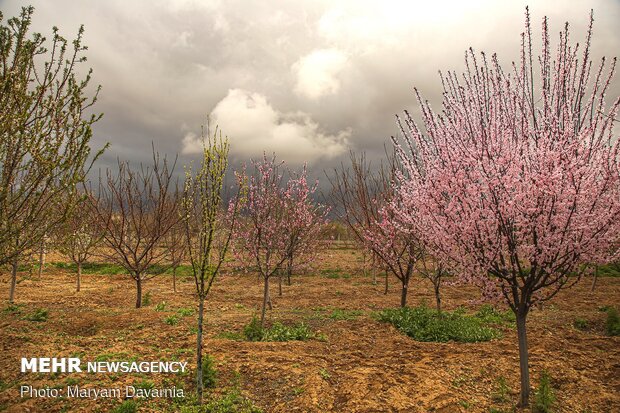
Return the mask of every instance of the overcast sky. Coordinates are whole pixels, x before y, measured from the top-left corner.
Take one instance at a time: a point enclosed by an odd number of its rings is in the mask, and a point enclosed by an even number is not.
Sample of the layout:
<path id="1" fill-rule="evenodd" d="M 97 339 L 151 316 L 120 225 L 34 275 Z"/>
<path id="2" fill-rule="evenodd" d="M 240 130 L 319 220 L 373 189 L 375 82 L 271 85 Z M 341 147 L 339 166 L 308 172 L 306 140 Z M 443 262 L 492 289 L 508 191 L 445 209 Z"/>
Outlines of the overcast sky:
<path id="1" fill-rule="evenodd" d="M 231 139 L 233 159 L 238 162 L 257 157 L 265 150 L 294 165 L 307 160 L 316 177 L 325 169 L 338 164 L 350 149 L 367 152 L 372 159 L 380 155 L 390 136 L 398 133 L 393 116 L 406 108 L 415 112 L 414 85 L 439 108 L 440 83 L 437 70 L 462 69 L 464 51 L 470 46 L 479 51 L 497 52 L 501 61 L 508 65 L 518 53 L 526 3 L 530 5 L 536 41 L 540 38 L 540 21 L 547 14 L 555 40 L 565 21 L 571 22 L 573 40 L 583 40 L 590 8 L 594 8 L 595 20 L 593 48 L 595 57 L 619 55 L 620 47 L 620 0 L 581 1 L 361 1 L 242 1 L 68 0 L 32 1 L 35 9 L 33 30 L 49 35 L 54 24 L 65 37 L 73 38 L 80 24 L 85 24 L 88 63 L 94 72 L 93 81 L 103 87 L 96 109 L 105 115 L 95 126 L 95 147 L 110 141 L 111 147 L 98 166 L 106 167 L 118 157 L 136 162 L 148 160 L 152 140 L 159 151 L 172 155 L 179 153 L 181 163 L 196 157 L 201 127 L 208 115 Z M 5 18 L 17 15 L 24 1 L 0 1 Z M 612 94 L 617 97 L 620 89 L 616 80 Z"/>

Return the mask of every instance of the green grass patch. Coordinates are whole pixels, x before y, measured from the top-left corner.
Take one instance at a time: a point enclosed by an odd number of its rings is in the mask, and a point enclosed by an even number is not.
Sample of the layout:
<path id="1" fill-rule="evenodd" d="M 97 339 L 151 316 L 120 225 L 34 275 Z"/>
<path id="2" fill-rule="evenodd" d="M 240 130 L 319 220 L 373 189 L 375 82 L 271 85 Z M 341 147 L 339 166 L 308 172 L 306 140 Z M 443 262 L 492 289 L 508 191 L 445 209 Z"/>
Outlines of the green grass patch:
<path id="1" fill-rule="evenodd" d="M 613 263 L 604 265 L 598 267 L 598 275 L 602 277 L 620 277 L 620 263 Z"/>
<path id="2" fill-rule="evenodd" d="M 110 275 L 126 274 L 127 270 L 122 266 L 112 263 L 99 263 L 87 262 L 82 264 L 82 274 Z M 162 275 L 160 274 L 172 275 L 173 272 L 172 268 L 166 265 L 151 265 L 145 273 L 150 274 Z M 177 277 L 185 278 L 193 276 L 192 267 L 189 265 L 182 265 L 177 268 L 176 273 Z M 77 266 L 75 263 L 55 262 L 49 264 L 56 268 L 73 272 L 77 272 Z"/>
<path id="3" fill-rule="evenodd" d="M 108 275 L 126 274 L 127 272 L 123 267 L 116 264 L 108 263 L 95 263 L 87 262 L 82 264 L 82 273 L 85 274 Z M 50 264 L 57 268 L 73 272 L 77 272 L 77 265 L 74 263 L 54 262 Z"/>
<path id="4" fill-rule="evenodd" d="M 334 309 L 329 316 L 330 319 L 337 320 L 354 320 L 361 316 L 364 312 L 361 310 L 352 310 L 338 309 Z"/>
<path id="5" fill-rule="evenodd" d="M 375 315 L 379 321 L 390 323 L 402 332 L 415 340 L 427 342 L 446 342 L 450 341 L 461 342 L 475 342 L 488 341 L 502 336 L 500 331 L 490 326 L 488 321 L 475 315 L 466 315 L 463 310 L 456 310 L 452 312 L 444 311 L 440 313 L 423 305 L 418 307 L 410 307 L 382 310 Z"/>
<path id="6" fill-rule="evenodd" d="M 350 279 L 352 275 L 345 273 L 343 273 L 343 271 L 339 269 L 324 269 L 326 270 L 321 270 L 320 273 L 323 277 L 330 279 Z"/>
<path id="7" fill-rule="evenodd" d="M 475 317 L 486 323 L 491 324 L 512 324 L 516 323 L 516 317 L 513 311 L 509 309 L 502 311 L 498 310 L 494 307 L 488 304 L 485 304 L 476 312 Z M 464 309 L 458 311 L 464 312 Z"/>
<path id="8" fill-rule="evenodd" d="M 223 331 L 216 335 L 215 337 L 221 339 L 225 339 L 235 341 L 242 341 L 246 338 L 245 337 L 242 333 L 230 331 Z"/>

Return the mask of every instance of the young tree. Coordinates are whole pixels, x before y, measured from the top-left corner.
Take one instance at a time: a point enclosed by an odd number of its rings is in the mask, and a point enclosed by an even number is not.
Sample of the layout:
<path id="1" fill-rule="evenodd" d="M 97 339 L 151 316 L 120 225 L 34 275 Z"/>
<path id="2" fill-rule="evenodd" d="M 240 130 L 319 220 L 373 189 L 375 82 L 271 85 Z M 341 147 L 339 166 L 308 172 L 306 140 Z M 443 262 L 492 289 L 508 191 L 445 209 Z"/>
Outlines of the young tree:
<path id="1" fill-rule="evenodd" d="M 91 164 L 87 163 L 90 153 L 89 143 L 92 135 L 91 125 L 101 116 L 93 115 L 87 118 L 85 113 L 96 101 L 97 91 L 90 100 L 85 93 L 90 80 L 90 71 L 82 81 L 74 76 L 78 65 L 86 59 L 81 55 L 86 48 L 82 43 L 83 27 L 79 30 L 77 38 L 69 44 L 54 27 L 50 50 L 46 48 L 46 39 L 38 33 L 28 36 L 33 7 L 22 8 L 20 17 L 9 19 L 6 25 L 0 25 L 0 127 L 0 265 L 13 262 L 19 255 L 40 245 L 45 235 L 51 233 L 53 228 L 65 220 L 73 207 L 77 183 L 83 180 Z M 67 200 L 56 214 L 47 214 L 46 206 L 58 199 Z M 11 299 L 15 292 L 12 284 Z"/>
<path id="2" fill-rule="evenodd" d="M 153 167 L 142 166 L 137 170 L 130 170 L 128 163 L 119 161 L 116 176 L 108 169 L 105 180 L 100 178 L 97 198 L 93 199 L 90 204 L 93 211 L 94 222 L 103 235 L 103 242 L 106 248 L 99 249 L 101 256 L 125 268 L 136 283 L 136 309 L 142 306 L 142 287 L 144 282 L 161 272 L 147 273 L 151 267 L 165 262 L 167 252 L 161 246 L 164 236 L 178 223 L 178 189 L 172 179 L 174 164 L 170 170 L 165 157 L 162 163 L 153 148 Z"/>
<path id="3" fill-rule="evenodd" d="M 284 226 L 287 242 L 286 258 L 279 279 L 279 295 L 282 296 L 282 285 L 283 271 L 286 276 L 288 285 L 291 285 L 291 277 L 294 266 L 298 268 L 308 265 L 314 260 L 321 249 L 321 234 L 326 221 L 329 210 L 320 205 L 315 204 L 311 198 L 317 189 L 317 185 L 309 186 L 307 180 L 307 171 L 305 165 L 300 175 L 293 178 L 293 185 L 286 200 L 287 204 L 285 218 L 288 222 Z M 294 175 L 290 171 L 288 175 Z"/>
<path id="4" fill-rule="evenodd" d="M 177 281 L 176 277 L 178 268 L 186 258 L 188 249 L 184 223 L 181 220 L 177 225 L 173 226 L 164 238 L 163 247 L 166 250 L 168 263 L 172 269 L 173 287 L 173 291 L 177 293 Z"/>
<path id="5" fill-rule="evenodd" d="M 93 220 L 93 212 L 92 203 L 97 201 L 90 192 L 86 192 L 79 200 L 79 202 L 66 221 L 60 226 L 56 232 L 56 244 L 58 251 L 69 258 L 77 266 L 76 283 L 76 291 L 79 292 L 81 288 L 81 277 L 83 264 L 94 254 L 94 250 L 100 243 L 103 236 L 99 227 Z"/>
<path id="6" fill-rule="evenodd" d="M 596 70 L 591 71 L 590 49 L 591 23 L 580 60 L 577 47 L 569 44 L 568 23 L 560 35 L 557 52 L 552 61 L 546 17 L 542 26 L 542 54 L 537 60 L 533 57 L 529 11 L 526 11 L 526 29 L 522 36 L 520 64 L 513 64 L 512 73 L 503 71 L 496 56 L 478 58 L 472 50 L 466 55 L 467 70 L 461 78 L 453 72 L 441 77 L 444 88 L 443 112 L 438 115 L 416 92 L 426 133 L 417 126 L 410 114 L 405 113 L 404 124 L 399 120 L 405 143 L 403 147 L 394 139 L 398 154 L 408 174 L 400 179 L 398 203 L 403 219 L 415 215 L 412 224 L 428 235 L 433 254 L 459 264 L 465 279 L 482 287 L 486 297 L 504 299 L 516 315 L 520 362 L 521 386 L 520 405 L 527 406 L 530 392 L 526 319 L 532 305 L 552 298 L 559 290 L 576 282 L 589 262 L 602 262 L 616 236 L 620 220 L 619 141 L 613 134 L 613 119 L 617 116 L 620 99 L 616 99 L 607 111 L 605 95 L 611 83 L 615 61 L 606 75 L 607 60 L 603 59 Z"/>
<path id="7" fill-rule="evenodd" d="M 316 208 L 309 205 L 308 195 L 315 190 L 308 188 L 305 171 L 297 177 L 285 178 L 282 172 L 282 163 L 277 163 L 274 157 L 268 159 L 265 154 L 262 161 L 254 161 L 254 173 L 248 176 L 245 172 L 241 175 L 241 180 L 247 183 L 247 200 L 244 204 L 242 210 L 244 217 L 235 228 L 236 251 L 238 258 L 255 266 L 264 284 L 263 300 L 261 310 L 261 327 L 264 327 L 266 307 L 271 305 L 269 285 L 270 279 L 283 269 L 288 257 L 297 255 L 300 250 L 311 244 L 299 241 L 297 237 L 291 237 L 290 226 L 303 228 L 315 219 Z"/>
<path id="8" fill-rule="evenodd" d="M 223 208 L 223 193 L 224 180 L 228 164 L 229 143 L 227 138 L 222 138 L 216 129 L 213 137 L 208 136 L 204 141 L 203 155 L 200 168 L 195 174 L 190 167 L 187 171 L 181 206 L 182 222 L 186 239 L 187 255 L 191 264 L 199 303 L 197 333 L 197 374 L 196 379 L 198 400 L 202 404 L 203 382 L 203 326 L 205 301 L 224 261 L 238 214 L 241 197 L 241 193 L 230 201 L 228 209 Z"/>

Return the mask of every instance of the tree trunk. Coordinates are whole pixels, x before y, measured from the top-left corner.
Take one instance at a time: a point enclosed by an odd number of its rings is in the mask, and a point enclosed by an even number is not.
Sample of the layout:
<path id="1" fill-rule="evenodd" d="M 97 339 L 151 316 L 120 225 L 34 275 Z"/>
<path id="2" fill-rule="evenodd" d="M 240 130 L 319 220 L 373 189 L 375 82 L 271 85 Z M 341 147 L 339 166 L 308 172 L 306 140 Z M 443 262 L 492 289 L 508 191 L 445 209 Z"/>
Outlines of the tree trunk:
<path id="1" fill-rule="evenodd" d="M 175 265 L 173 268 L 173 290 L 176 294 L 177 291 L 176 284 L 176 274 L 177 268 Z"/>
<path id="2" fill-rule="evenodd" d="M 12 269 L 11 276 L 11 280 L 9 296 L 9 301 L 11 304 L 14 303 L 14 298 L 15 290 L 17 282 L 17 277 L 18 261 L 16 257 L 11 264 Z"/>
<path id="3" fill-rule="evenodd" d="M 282 291 L 283 275 L 283 271 L 279 269 L 278 274 L 278 294 L 281 298 L 282 296 Z"/>
<path id="4" fill-rule="evenodd" d="M 388 276 L 388 272 L 386 269 L 385 274 L 385 284 L 384 295 L 387 295 L 388 293 L 389 283 Z"/>
<path id="5" fill-rule="evenodd" d="M 440 313 L 441 313 L 441 303 L 440 286 L 439 282 L 433 283 L 434 285 L 434 289 L 436 301 L 437 312 Z"/>
<path id="6" fill-rule="evenodd" d="M 407 307 L 406 306 L 407 299 L 408 285 L 408 280 L 404 281 L 403 281 L 402 285 L 401 298 L 401 304 L 400 302 L 401 308 Z"/>
<path id="7" fill-rule="evenodd" d="M 136 279 L 137 294 L 136 301 L 136 308 L 141 308 L 142 304 L 142 284 L 141 275 L 138 275 Z"/>
<path id="8" fill-rule="evenodd" d="M 292 273 L 293 261 L 292 257 L 290 257 L 287 264 L 287 282 L 290 287 L 291 285 L 291 277 Z"/>
<path id="9" fill-rule="evenodd" d="M 517 329 L 519 349 L 520 369 L 520 381 L 521 389 L 519 407 L 525 407 L 529 405 L 530 386 L 529 373 L 528 351 L 526 327 L 526 320 L 527 312 L 516 314 Z"/>
<path id="10" fill-rule="evenodd" d="M 77 263 L 77 270 L 76 287 L 76 291 L 79 292 L 80 292 L 81 286 L 81 277 L 82 267 L 82 263 L 81 261 Z"/>
<path id="11" fill-rule="evenodd" d="M 45 240 L 43 239 L 40 244 L 39 259 L 38 278 L 40 279 L 42 275 L 43 267 L 45 264 Z"/>
<path id="12" fill-rule="evenodd" d="M 202 405 L 203 393 L 203 373 L 202 352 L 203 344 L 202 346 L 203 330 L 204 306 L 204 298 L 200 297 L 199 302 L 198 320 L 197 337 L 197 366 L 196 387 L 198 403 Z"/>
<path id="13" fill-rule="evenodd" d="M 261 311 L 261 329 L 264 328 L 265 314 L 268 301 L 270 302 L 269 295 L 269 277 L 264 278 L 264 288 L 263 303 Z"/>
<path id="14" fill-rule="evenodd" d="M 595 289 L 598 277 L 598 266 L 596 266 L 592 284 L 591 287 L 591 291 L 592 293 Z"/>

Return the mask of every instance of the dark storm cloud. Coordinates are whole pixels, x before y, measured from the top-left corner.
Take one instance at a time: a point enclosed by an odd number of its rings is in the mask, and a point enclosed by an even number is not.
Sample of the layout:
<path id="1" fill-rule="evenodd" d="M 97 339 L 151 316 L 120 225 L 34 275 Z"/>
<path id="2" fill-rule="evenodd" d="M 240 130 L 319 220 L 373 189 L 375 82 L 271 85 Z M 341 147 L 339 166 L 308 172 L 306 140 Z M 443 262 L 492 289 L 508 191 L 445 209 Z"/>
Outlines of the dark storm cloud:
<path id="1" fill-rule="evenodd" d="M 506 65 L 517 56 L 524 17 L 525 2 L 463 1 L 444 2 L 382 1 L 279 1 L 261 2 L 239 1 L 59 1 L 35 1 L 34 29 L 47 35 L 54 24 L 69 38 L 83 22 L 86 28 L 88 66 L 94 69 L 94 82 L 104 86 L 97 107 L 105 116 L 95 127 L 95 145 L 111 142 L 111 148 L 102 159 L 99 166 L 113 165 L 117 156 L 134 161 L 149 161 L 151 140 L 159 150 L 172 156 L 179 152 L 181 164 L 194 156 L 200 129 L 208 113 L 231 138 L 233 156 L 238 162 L 274 150 L 280 158 L 297 164 L 307 159 L 315 171 L 335 166 L 350 149 L 367 151 L 373 157 L 381 155 L 388 137 L 397 133 L 393 115 L 407 109 L 417 112 L 412 89 L 414 85 L 439 108 L 440 86 L 437 70 L 463 69 L 463 53 L 467 47 L 497 53 Z M 595 8 L 594 55 L 615 55 L 620 49 L 620 33 L 615 26 L 620 19 L 620 3 L 613 0 L 591 2 L 529 1 L 537 40 L 542 16 L 549 15 L 552 33 L 558 33 L 566 20 L 571 22 L 573 40 L 583 40 L 590 8 Z M 0 2 L 5 18 L 17 14 L 23 2 L 6 1 Z M 620 92 L 617 81 L 610 95 L 617 96 Z"/>

